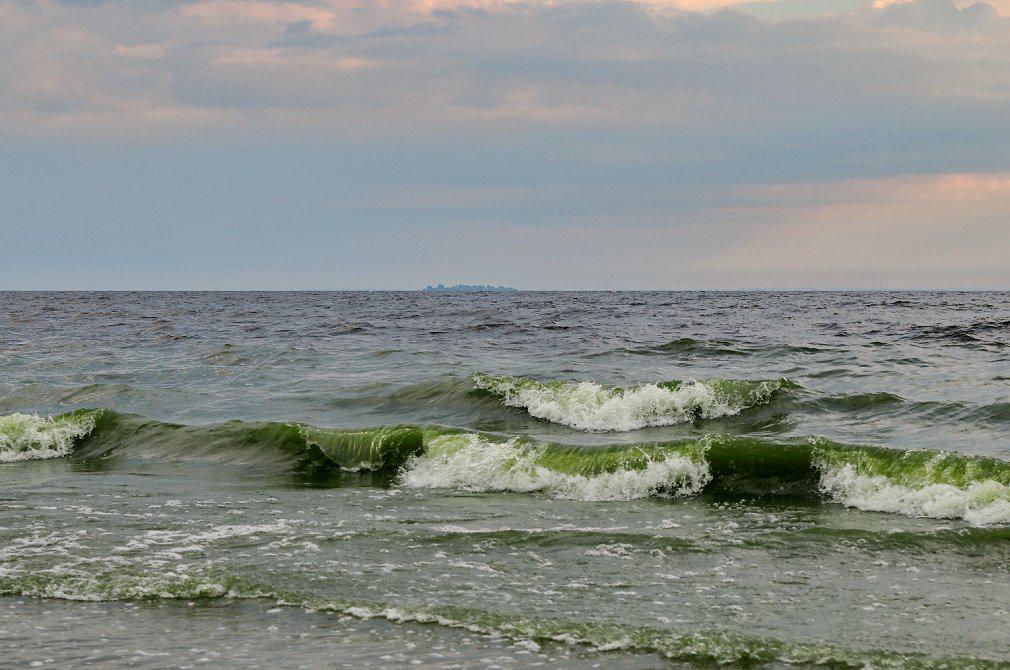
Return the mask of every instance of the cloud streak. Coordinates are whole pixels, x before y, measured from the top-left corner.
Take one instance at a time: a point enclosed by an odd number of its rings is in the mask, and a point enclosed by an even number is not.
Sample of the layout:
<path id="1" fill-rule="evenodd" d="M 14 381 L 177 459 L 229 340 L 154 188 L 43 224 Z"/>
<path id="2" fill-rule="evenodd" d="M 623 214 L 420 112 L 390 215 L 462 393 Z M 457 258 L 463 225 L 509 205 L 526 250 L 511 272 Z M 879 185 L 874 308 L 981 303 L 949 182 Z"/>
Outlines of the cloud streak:
<path id="1" fill-rule="evenodd" d="M 879 266 L 888 284 L 1010 285 L 1006 262 L 992 252 L 1008 247 L 1007 175 L 1010 171 L 1010 22 L 1008 5 L 937 0 L 820 2 L 627 1 L 359 0 L 198 0 L 156 3 L 0 0 L 0 140 L 18 165 L 1 188 L 19 236 L 8 247 L 8 284 L 31 247 L 61 234 L 101 257 L 77 228 L 161 239 L 175 263 L 188 252 L 161 231 L 216 229 L 220 237 L 262 238 L 289 255 L 313 259 L 317 286 L 406 286 L 439 280 L 450 255 L 461 273 L 445 280 L 566 286 L 713 286 L 846 284 Z M 37 186 L 53 179 L 46 155 L 64 163 L 74 151 L 90 157 L 65 178 L 62 202 L 52 205 Z M 383 247 L 429 253 L 408 269 L 386 264 Z M 135 167 L 148 181 L 118 167 L 124 154 L 148 157 Z M 269 263 L 254 248 L 244 248 L 236 264 Z M 316 255 L 328 241 L 343 254 L 336 264 Z M 89 190 L 80 186 L 90 174 L 105 176 Z M 277 168 L 267 176 L 247 166 L 259 163 Z M 300 236 L 320 242 L 304 249 Z M 291 235 L 274 232 L 282 220 Z"/>
<path id="2" fill-rule="evenodd" d="M 66 5 L 49 1 L 30 5 L 2 0 L 3 89 L 0 95 L 7 134 L 75 131 L 100 136 L 110 131 L 148 135 L 189 121 L 197 131 L 223 127 L 297 134 L 396 134 L 405 127 L 437 131 L 462 125 L 479 130 L 500 123 L 651 125 L 692 131 L 731 124 L 734 128 L 806 125 L 817 114 L 833 121 L 854 113 L 877 114 L 894 124 L 898 105 L 909 114 L 939 118 L 957 105 L 967 112 L 1005 110 L 1010 98 L 1010 22 L 982 3 L 963 8 L 936 0 L 915 0 L 847 15 L 769 22 L 738 12 L 656 12 L 671 3 L 599 2 L 510 3 L 506 2 L 268 2 L 264 0 L 205 0 L 167 5 L 129 4 Z"/>

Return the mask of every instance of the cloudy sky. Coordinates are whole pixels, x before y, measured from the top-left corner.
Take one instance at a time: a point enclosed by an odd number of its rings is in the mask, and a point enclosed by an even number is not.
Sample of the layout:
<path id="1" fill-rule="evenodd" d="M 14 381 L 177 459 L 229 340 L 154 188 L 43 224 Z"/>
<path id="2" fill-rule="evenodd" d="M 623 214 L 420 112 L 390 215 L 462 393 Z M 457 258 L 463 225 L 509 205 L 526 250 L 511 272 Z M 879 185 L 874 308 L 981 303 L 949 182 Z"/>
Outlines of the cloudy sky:
<path id="1" fill-rule="evenodd" d="M 1010 287 L 1010 0 L 974 3 L 949 0 L 636 0 L 41 0 L 0 0 L 0 288 L 417 288 L 429 283 L 493 283 L 528 288 Z"/>

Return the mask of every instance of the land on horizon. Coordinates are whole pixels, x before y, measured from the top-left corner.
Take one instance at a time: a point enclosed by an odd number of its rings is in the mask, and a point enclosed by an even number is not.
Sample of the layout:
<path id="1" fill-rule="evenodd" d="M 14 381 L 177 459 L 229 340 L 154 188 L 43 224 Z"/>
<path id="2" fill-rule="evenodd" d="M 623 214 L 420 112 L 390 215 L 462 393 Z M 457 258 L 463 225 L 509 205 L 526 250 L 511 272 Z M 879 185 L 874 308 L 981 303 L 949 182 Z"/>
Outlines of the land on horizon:
<path id="1" fill-rule="evenodd" d="M 422 291 L 429 292 L 516 292 L 520 289 L 504 286 L 498 286 L 478 284 L 474 285 L 470 284 L 457 284 L 449 286 L 440 283 L 434 286 L 430 285 L 426 286 Z"/>

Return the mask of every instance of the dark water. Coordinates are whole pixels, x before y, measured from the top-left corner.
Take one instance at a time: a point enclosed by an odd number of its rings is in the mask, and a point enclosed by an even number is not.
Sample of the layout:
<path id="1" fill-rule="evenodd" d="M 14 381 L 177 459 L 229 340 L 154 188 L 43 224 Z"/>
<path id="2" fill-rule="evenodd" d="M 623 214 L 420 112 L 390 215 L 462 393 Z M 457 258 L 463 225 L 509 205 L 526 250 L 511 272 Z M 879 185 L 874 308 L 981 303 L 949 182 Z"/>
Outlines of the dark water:
<path id="1" fill-rule="evenodd" d="M 397 293 L 0 293 L 0 656 L 7 664 L 278 667 L 651 667 L 732 664 L 852 667 L 1010 667 L 1010 293 L 601 293 L 435 294 Z"/>

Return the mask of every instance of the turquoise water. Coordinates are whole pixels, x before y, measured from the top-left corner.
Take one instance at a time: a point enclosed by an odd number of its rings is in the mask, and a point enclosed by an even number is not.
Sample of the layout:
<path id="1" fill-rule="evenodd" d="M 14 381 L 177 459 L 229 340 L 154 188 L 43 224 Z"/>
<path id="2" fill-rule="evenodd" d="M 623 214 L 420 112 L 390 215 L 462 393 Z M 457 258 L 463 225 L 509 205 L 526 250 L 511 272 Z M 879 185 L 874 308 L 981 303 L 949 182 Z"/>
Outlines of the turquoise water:
<path id="1" fill-rule="evenodd" d="M 0 652 L 12 666 L 50 665 L 372 667 L 651 667 L 711 665 L 870 667 L 1008 667 L 1010 660 L 1010 295 L 995 293 L 543 293 L 5 294 L 0 302 Z"/>

